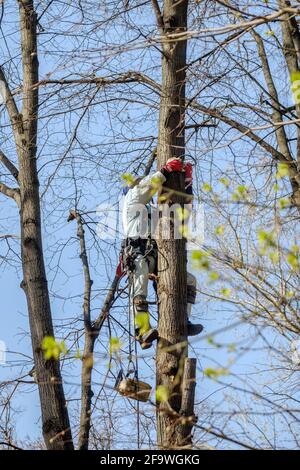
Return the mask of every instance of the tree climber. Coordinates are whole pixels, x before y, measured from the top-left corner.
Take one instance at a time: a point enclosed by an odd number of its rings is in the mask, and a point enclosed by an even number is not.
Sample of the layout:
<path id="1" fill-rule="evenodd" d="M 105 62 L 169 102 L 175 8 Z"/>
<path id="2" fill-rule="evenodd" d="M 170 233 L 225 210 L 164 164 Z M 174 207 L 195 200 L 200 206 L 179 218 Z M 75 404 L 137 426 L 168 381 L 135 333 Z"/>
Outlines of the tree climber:
<path id="1" fill-rule="evenodd" d="M 151 175 L 135 178 L 124 190 L 125 197 L 122 216 L 125 239 L 122 248 L 122 257 L 123 265 L 132 275 L 132 281 L 130 301 L 134 314 L 148 311 L 148 303 L 147 299 L 149 278 L 154 280 L 154 286 L 156 290 L 157 258 L 158 252 L 156 243 L 154 239 L 152 219 L 153 213 L 150 203 L 154 194 L 167 180 L 168 176 L 173 172 L 185 172 L 185 186 L 186 194 L 190 196 L 188 201 L 191 210 L 192 194 L 192 165 L 188 163 L 185 166 L 180 158 L 169 159 L 161 170 Z M 158 339 L 158 331 L 148 323 L 147 331 L 143 332 L 136 328 L 136 336 L 143 350 L 151 347 L 153 341 Z M 192 306 L 195 302 L 196 296 L 196 278 L 191 273 L 187 273 L 187 299 L 188 303 L 187 310 L 189 318 Z M 188 319 L 187 331 L 189 336 L 198 335 L 204 327 L 200 324 L 192 324 Z"/>

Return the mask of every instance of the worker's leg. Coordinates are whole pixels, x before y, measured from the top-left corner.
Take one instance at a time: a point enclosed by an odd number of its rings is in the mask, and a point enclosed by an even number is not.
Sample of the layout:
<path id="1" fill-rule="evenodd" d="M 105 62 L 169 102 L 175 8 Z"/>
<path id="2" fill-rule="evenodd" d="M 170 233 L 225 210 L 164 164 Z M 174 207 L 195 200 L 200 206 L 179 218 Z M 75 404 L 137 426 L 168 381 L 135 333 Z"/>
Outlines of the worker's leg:
<path id="1" fill-rule="evenodd" d="M 194 275 L 188 272 L 187 275 L 187 311 L 188 319 L 187 330 L 188 336 L 194 336 L 198 334 L 203 330 L 203 326 L 200 324 L 193 324 L 189 319 L 189 318 L 191 314 L 192 305 L 195 304 L 196 298 L 196 289 L 197 283 L 196 279 Z"/>
<path id="2" fill-rule="evenodd" d="M 148 304 L 147 300 L 148 288 L 148 284 L 149 266 L 148 261 L 143 255 L 138 255 L 135 260 L 135 269 L 133 273 L 133 300 L 134 314 L 141 312 L 148 312 Z M 148 322 L 148 327 L 146 323 L 144 323 L 142 328 L 137 324 L 136 330 L 136 334 L 137 338 L 141 345 L 142 349 L 147 349 L 151 347 L 153 341 L 157 340 L 158 336 L 157 330 L 151 327 L 149 319 Z"/>
<path id="3" fill-rule="evenodd" d="M 195 304 L 196 298 L 196 288 L 197 284 L 196 277 L 192 274 L 188 272 L 187 275 L 187 312 L 188 318 L 190 317 L 191 313 L 192 305 Z"/>
<path id="4" fill-rule="evenodd" d="M 135 268 L 133 274 L 133 297 L 135 298 L 138 296 L 143 296 L 146 300 L 148 292 L 148 280 L 149 270 L 148 263 L 145 257 L 139 254 L 134 260 Z"/>

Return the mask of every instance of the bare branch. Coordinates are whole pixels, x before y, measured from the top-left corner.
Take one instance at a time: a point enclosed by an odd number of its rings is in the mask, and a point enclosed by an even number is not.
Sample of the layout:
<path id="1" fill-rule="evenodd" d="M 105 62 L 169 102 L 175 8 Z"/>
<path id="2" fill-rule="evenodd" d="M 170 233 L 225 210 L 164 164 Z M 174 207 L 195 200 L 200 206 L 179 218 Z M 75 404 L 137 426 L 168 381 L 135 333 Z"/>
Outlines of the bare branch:
<path id="1" fill-rule="evenodd" d="M 6 442 L 0 442 L 0 445 L 2 445 L 10 447 L 15 450 L 25 450 L 19 447 L 14 445 L 14 444 Z"/>
<path id="2" fill-rule="evenodd" d="M 69 214 L 68 221 L 76 219 L 77 223 L 77 234 L 80 244 L 80 258 L 82 262 L 83 269 L 84 275 L 84 302 L 83 306 L 84 318 L 84 324 L 86 328 L 90 333 L 92 329 L 91 324 L 90 310 L 91 298 L 91 289 L 93 282 L 91 279 L 89 265 L 87 255 L 86 245 L 83 225 L 83 221 L 81 215 L 77 211 L 73 210 Z"/>
<path id="3" fill-rule="evenodd" d="M 0 150 L 0 160 L 3 164 L 17 181 L 18 181 L 18 170 L 12 162 L 8 159 L 4 153 Z"/>
<path id="4" fill-rule="evenodd" d="M 112 74 L 109 78 L 105 77 L 92 77 L 88 78 L 68 79 L 47 79 L 41 80 L 33 86 L 33 88 L 40 87 L 48 85 L 72 85 L 95 84 L 99 87 L 102 87 L 117 84 L 123 84 L 137 82 L 141 82 L 147 84 L 151 86 L 155 89 L 157 89 L 157 85 L 156 82 L 146 75 L 142 73 L 133 71 L 128 71 L 128 72 L 117 75 L 114 77 Z"/>
<path id="5" fill-rule="evenodd" d="M 224 433 L 223 431 L 217 431 L 210 428 L 205 427 L 201 425 L 196 424 L 195 427 L 212 435 L 216 437 L 227 441 L 235 444 L 249 450 L 255 450 L 255 447 L 253 447 L 236 439 L 232 438 Z"/>
<path id="6" fill-rule="evenodd" d="M 254 20 L 250 21 L 244 21 L 238 22 L 215 28 L 207 28 L 198 30 L 194 30 L 181 32 L 169 33 L 163 38 L 164 42 L 169 41 L 169 42 L 178 41 L 184 41 L 188 39 L 201 37 L 202 35 L 207 34 L 205 35 L 211 34 L 214 36 L 221 35 L 227 32 L 238 30 L 245 30 L 251 28 L 255 28 L 260 25 L 272 22 L 279 21 L 281 17 L 283 17 L 288 14 L 299 15 L 299 9 L 290 7 L 291 8 L 286 7 L 272 14 L 260 17 Z"/>
<path id="7" fill-rule="evenodd" d="M 3 97 L 9 116 L 14 133 L 15 140 L 19 148 L 23 147 L 22 146 L 21 136 L 24 134 L 22 115 L 20 114 L 13 96 L 7 81 L 3 70 L 0 65 L 0 80 L 4 84 L 5 96 Z"/>
<path id="8" fill-rule="evenodd" d="M 20 206 L 20 193 L 18 188 L 11 188 L 6 185 L 5 184 L 0 182 L 0 192 L 1 192 L 6 196 L 11 198 L 14 199 L 18 206 L 19 208 Z"/>
<path id="9" fill-rule="evenodd" d="M 156 18 L 158 27 L 160 31 L 163 31 L 164 26 L 164 22 L 162 14 L 157 0 L 152 0 L 152 3 Z"/>

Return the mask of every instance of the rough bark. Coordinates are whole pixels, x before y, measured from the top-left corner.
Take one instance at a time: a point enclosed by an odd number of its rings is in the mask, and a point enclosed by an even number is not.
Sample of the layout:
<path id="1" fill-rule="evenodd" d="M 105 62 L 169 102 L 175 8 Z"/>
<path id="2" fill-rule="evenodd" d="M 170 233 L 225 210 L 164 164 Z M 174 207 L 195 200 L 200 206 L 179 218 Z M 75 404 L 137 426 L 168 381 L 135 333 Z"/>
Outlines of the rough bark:
<path id="1" fill-rule="evenodd" d="M 157 438 L 159 447 L 168 449 L 182 447 L 183 439 L 181 428 L 178 423 L 178 414 L 181 408 L 181 386 L 183 365 L 187 350 L 187 344 L 186 325 L 187 321 L 186 302 L 187 297 L 186 286 L 186 242 L 184 238 L 174 239 L 173 227 L 174 223 L 174 214 L 168 217 L 171 228 L 170 239 L 159 238 L 158 242 L 159 254 L 159 280 L 158 285 L 159 307 L 159 338 L 157 350 L 157 387 L 162 386 L 166 387 L 169 392 L 169 399 L 167 403 L 158 403 L 157 412 Z M 162 33 L 162 81 L 159 124 L 159 133 L 157 153 L 158 167 L 163 166 L 170 157 L 184 157 L 185 147 L 184 129 L 185 121 L 185 82 L 186 50 L 187 42 L 185 38 L 175 42 L 168 39 L 168 33 L 176 33 L 185 32 L 187 25 L 187 13 L 188 1 L 182 1 L 164 0 L 163 15 L 159 13 L 157 2 L 154 3 L 157 18 L 162 18 L 158 25 Z M 168 179 L 167 184 L 168 188 L 184 192 L 184 182 L 181 174 L 172 174 Z M 171 198 L 163 205 L 162 210 L 174 203 L 184 204 L 184 198 L 179 195 L 173 194 Z"/>
<path id="2" fill-rule="evenodd" d="M 47 449 L 67 450 L 73 449 L 72 438 L 60 370 L 59 362 L 54 360 L 45 361 L 41 346 L 44 336 L 54 336 L 50 303 L 43 256 L 39 191 L 39 185 L 36 161 L 38 109 L 38 91 L 34 86 L 38 81 L 37 37 L 36 30 L 37 19 L 32 0 L 21 0 L 19 4 L 23 70 L 23 101 L 22 118 L 17 119 L 18 125 L 12 123 L 15 132 L 19 162 L 19 171 L 18 178 L 20 189 L 21 249 L 23 273 L 23 280 L 21 285 L 25 292 L 27 300 L 33 354 L 37 377 L 41 408 L 43 434 Z M 11 113 L 14 112 L 11 102 Z"/>

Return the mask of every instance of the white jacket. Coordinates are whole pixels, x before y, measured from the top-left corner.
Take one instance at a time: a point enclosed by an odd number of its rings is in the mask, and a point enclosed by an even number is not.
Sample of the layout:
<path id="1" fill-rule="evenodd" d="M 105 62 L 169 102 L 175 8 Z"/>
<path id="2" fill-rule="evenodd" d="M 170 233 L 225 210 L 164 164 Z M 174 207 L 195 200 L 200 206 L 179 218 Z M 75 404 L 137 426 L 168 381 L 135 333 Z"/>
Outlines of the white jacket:
<path id="1" fill-rule="evenodd" d="M 163 184 L 166 180 L 165 176 L 158 170 L 156 173 L 149 175 L 141 180 L 135 187 L 129 189 L 124 199 L 124 202 L 122 216 L 124 235 L 125 238 L 147 238 L 150 234 L 150 224 L 149 203 L 154 195 L 155 189 L 154 189 L 158 183 Z"/>

